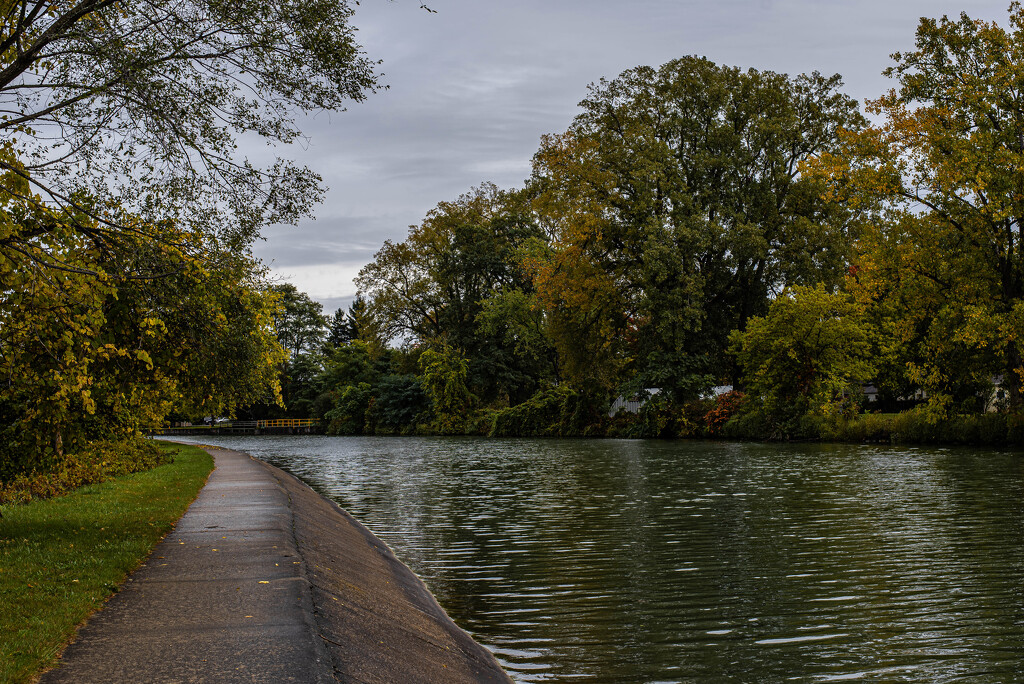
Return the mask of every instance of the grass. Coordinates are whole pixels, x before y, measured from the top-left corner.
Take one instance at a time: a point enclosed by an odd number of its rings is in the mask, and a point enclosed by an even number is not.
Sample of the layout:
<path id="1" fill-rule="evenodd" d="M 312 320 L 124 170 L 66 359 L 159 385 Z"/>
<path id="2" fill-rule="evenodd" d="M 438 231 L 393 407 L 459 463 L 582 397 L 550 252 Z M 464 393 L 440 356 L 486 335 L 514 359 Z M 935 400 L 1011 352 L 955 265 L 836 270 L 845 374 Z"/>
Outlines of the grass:
<path id="1" fill-rule="evenodd" d="M 67 496 L 18 506 L 0 506 L 0 649 L 0 684 L 30 682 L 41 669 L 51 666 L 80 623 L 100 607 L 170 529 L 194 499 L 214 465 L 210 456 L 196 447 L 161 443 L 161 448 L 177 450 L 173 463 L 99 484 L 87 486 Z"/>

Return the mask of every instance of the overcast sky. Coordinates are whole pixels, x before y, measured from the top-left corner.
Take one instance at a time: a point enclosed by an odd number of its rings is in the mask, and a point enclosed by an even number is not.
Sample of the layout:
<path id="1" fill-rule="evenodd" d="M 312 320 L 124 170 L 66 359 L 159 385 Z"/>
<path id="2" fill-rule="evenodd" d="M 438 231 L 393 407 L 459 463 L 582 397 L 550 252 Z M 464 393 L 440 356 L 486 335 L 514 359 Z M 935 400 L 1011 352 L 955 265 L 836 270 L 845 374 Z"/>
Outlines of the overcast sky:
<path id="1" fill-rule="evenodd" d="M 426 0 L 436 14 L 419 9 L 419 0 L 362 0 L 352 21 L 369 57 L 382 60 L 384 90 L 342 112 L 318 114 L 303 123 L 308 143 L 276 151 L 305 163 L 320 173 L 329 187 L 326 201 L 316 209 L 317 220 L 268 230 L 255 252 L 280 276 L 323 303 L 326 314 L 350 303 L 356 291 L 352 279 L 386 239 L 399 240 L 439 202 L 453 199 L 486 180 L 503 187 L 520 186 L 529 174 L 530 161 L 542 135 L 566 130 L 589 84 L 642 64 L 657 66 L 683 55 L 702 55 L 719 64 L 794 74 L 813 71 L 843 74 L 847 93 L 863 102 L 891 87 L 882 74 L 892 52 L 911 47 L 919 17 L 961 13 L 1006 24 L 1008 0 L 451 0 Z"/>

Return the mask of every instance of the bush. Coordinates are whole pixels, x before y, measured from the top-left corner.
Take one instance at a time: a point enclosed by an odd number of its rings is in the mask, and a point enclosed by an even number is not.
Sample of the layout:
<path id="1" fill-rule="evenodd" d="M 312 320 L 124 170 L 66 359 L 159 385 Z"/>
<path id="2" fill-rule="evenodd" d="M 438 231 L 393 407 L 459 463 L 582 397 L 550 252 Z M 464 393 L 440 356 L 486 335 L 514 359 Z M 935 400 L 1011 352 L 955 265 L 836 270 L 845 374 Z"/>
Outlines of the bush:
<path id="1" fill-rule="evenodd" d="M 405 375 L 389 375 L 381 377 L 375 389 L 376 396 L 366 422 L 373 424 L 376 430 L 382 428 L 393 431 L 414 428 L 419 418 L 429 413 L 430 401 L 419 380 L 414 374 Z"/>
<path id="2" fill-rule="evenodd" d="M 557 435 L 565 400 L 573 391 L 566 387 L 560 386 L 540 390 L 523 403 L 493 412 L 489 434 L 492 437 L 515 437 L 546 436 Z"/>
<path id="3" fill-rule="evenodd" d="M 1007 441 L 1008 431 L 1007 415 L 1000 413 L 986 413 L 978 416 L 977 435 L 979 443 L 985 445 L 998 445 L 1003 444 Z"/>
<path id="4" fill-rule="evenodd" d="M 679 419 L 680 415 L 673 404 L 662 394 L 657 394 L 647 399 L 635 414 L 622 411 L 618 412 L 615 417 L 615 436 L 637 439 L 668 438 L 679 436 Z"/>
<path id="5" fill-rule="evenodd" d="M 106 481 L 124 475 L 151 469 L 172 461 L 173 457 L 158 448 L 156 444 L 141 438 L 118 442 L 106 441 L 95 442 L 74 454 L 66 455 L 62 461 L 51 471 L 17 475 L 0 487 L 0 504 L 26 503 L 34 499 L 44 499 L 65 495 L 83 486 Z"/>
<path id="6" fill-rule="evenodd" d="M 347 385 L 342 388 L 337 399 L 335 407 L 325 413 L 324 419 L 327 423 L 327 435 L 355 435 L 363 433 L 366 421 L 366 417 L 372 398 L 370 385 L 365 382 L 357 385 Z"/>
<path id="7" fill-rule="evenodd" d="M 1019 445 L 1024 443 L 1024 414 L 1009 414 L 1006 416 L 1007 428 L 1007 443 Z"/>
<path id="8" fill-rule="evenodd" d="M 558 436 L 563 437 L 596 437 L 605 435 L 604 406 L 594 397 L 565 386 L 558 386 L 540 390 L 523 403 L 503 409 L 497 410 L 490 414 L 490 437 L 501 437 Z"/>
<path id="9" fill-rule="evenodd" d="M 929 424 L 927 415 L 922 410 L 914 409 L 897 414 L 892 418 L 892 443 L 933 443 L 936 438 L 936 425 Z"/>
<path id="10" fill-rule="evenodd" d="M 940 421 L 931 420 L 923 409 L 914 409 L 898 414 L 864 414 L 849 418 L 835 416 L 819 420 L 815 436 L 825 441 L 921 444 L 951 444 L 996 446 L 1007 444 L 1020 444 L 1024 434 L 1024 416 L 994 413 L 955 415 Z M 800 421 L 805 436 L 813 436 L 812 421 L 806 417 Z"/>
<path id="11" fill-rule="evenodd" d="M 741 410 L 746 396 L 743 392 L 734 390 L 715 397 L 713 406 L 704 416 L 704 421 L 707 436 L 716 437 L 722 435 L 725 424 Z"/>
<path id="12" fill-rule="evenodd" d="M 738 414 L 725 423 L 722 428 L 722 435 L 728 439 L 745 440 L 765 440 L 769 438 L 769 419 L 762 408 L 753 408 Z"/>

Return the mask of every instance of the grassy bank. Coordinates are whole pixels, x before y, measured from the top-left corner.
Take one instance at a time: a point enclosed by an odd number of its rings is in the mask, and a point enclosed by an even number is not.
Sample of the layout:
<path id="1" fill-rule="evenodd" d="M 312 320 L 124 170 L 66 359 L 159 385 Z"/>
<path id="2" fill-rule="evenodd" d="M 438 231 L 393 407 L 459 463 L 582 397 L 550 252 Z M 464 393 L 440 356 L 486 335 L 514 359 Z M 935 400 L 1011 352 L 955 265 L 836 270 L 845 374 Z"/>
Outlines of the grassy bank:
<path id="1" fill-rule="evenodd" d="M 159 539 L 168 532 L 200 490 L 213 466 L 209 455 L 194 447 L 161 444 L 161 448 L 178 450 L 173 463 L 85 488 L 60 498 L 36 501 L 22 506 L 2 506 L 0 524 L 0 683 L 24 682 L 52 662 L 79 624 L 103 604 L 130 572 L 139 565 Z"/>

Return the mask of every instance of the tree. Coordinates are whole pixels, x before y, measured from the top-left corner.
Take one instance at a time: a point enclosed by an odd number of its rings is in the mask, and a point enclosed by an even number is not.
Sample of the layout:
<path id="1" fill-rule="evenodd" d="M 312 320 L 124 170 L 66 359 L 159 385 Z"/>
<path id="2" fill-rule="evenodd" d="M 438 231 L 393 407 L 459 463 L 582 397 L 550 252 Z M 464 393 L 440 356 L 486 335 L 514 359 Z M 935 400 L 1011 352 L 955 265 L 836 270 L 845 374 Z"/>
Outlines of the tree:
<path id="1" fill-rule="evenodd" d="M 841 206 L 823 202 L 820 182 L 803 177 L 799 163 L 833 146 L 838 128 L 858 128 L 862 123 L 855 101 L 839 93 L 840 77 L 796 76 L 718 66 L 703 58 L 684 57 L 658 68 L 638 67 L 593 87 L 566 135 L 547 137 L 535 158 L 532 182 L 539 196 L 535 206 L 551 232 L 555 250 L 541 274 L 540 290 L 555 318 L 566 322 L 566 338 L 578 337 L 611 358 L 625 361 L 621 372 L 634 375 L 639 386 L 658 386 L 680 399 L 693 398 L 715 380 L 733 374 L 726 351 L 729 331 L 743 328 L 750 317 L 765 312 L 770 296 L 788 285 L 836 280 L 848 253 L 847 213 Z"/>
<path id="2" fill-rule="evenodd" d="M 529 211 L 525 193 L 502 191 L 489 183 L 451 202 L 441 202 L 420 225 L 411 227 L 407 239 L 401 243 L 386 242 L 370 264 L 361 271 L 357 281 L 361 295 L 366 297 L 369 317 L 377 323 L 383 338 L 453 346 L 463 351 L 469 363 L 468 381 L 473 390 L 489 401 L 501 396 L 528 397 L 535 387 L 528 360 L 510 351 L 503 342 L 504 331 L 492 326 L 482 328 L 482 315 L 488 300 L 515 291 L 530 291 L 529 279 L 520 264 L 522 251 L 543 236 Z"/>
<path id="3" fill-rule="evenodd" d="M 374 400 L 369 415 L 375 428 L 389 430 L 408 430 L 416 425 L 420 418 L 429 415 L 430 403 L 419 378 L 413 374 L 395 375 L 383 375 L 376 384 Z"/>
<path id="4" fill-rule="evenodd" d="M 336 400 L 333 407 L 324 414 L 324 419 L 327 423 L 326 434 L 337 435 L 354 435 L 363 433 L 366 425 L 366 415 L 372 401 L 372 390 L 370 385 L 365 382 L 357 385 L 346 385 L 338 388 Z"/>
<path id="5" fill-rule="evenodd" d="M 548 238 L 545 244 L 538 245 L 524 254 L 524 264 L 531 275 L 537 303 L 546 316 L 546 332 L 557 352 L 560 375 L 577 389 L 607 393 L 618 383 L 628 362 L 627 333 L 630 311 L 624 292 L 599 256 L 603 252 L 599 245 L 608 216 L 603 199 L 613 192 L 614 178 L 599 162 L 594 141 L 568 133 L 562 136 L 546 136 L 534 161 L 535 166 L 546 170 L 541 174 L 536 172 L 530 183 L 534 195 L 533 204 Z"/>
<path id="6" fill-rule="evenodd" d="M 392 338 L 407 336 L 425 340 L 447 335 L 457 342 L 468 342 L 473 334 L 474 322 L 482 301 L 505 286 L 517 286 L 523 279 L 517 272 L 516 252 L 527 239 L 540 236 L 516 193 L 501 190 L 491 184 L 485 184 L 451 202 L 443 202 L 429 212 L 422 224 L 410 227 L 408 239 L 397 244 L 387 241 L 371 263 L 360 272 L 357 283 L 370 308 L 380 317 L 384 333 Z"/>
<path id="7" fill-rule="evenodd" d="M 550 327 L 535 293 L 518 288 L 503 290 L 482 301 L 480 313 L 476 317 L 478 335 L 493 340 L 493 345 L 501 349 L 510 366 L 521 373 L 522 379 L 515 384 L 523 389 L 509 398 L 511 403 L 518 403 L 514 399 L 525 399 L 524 393 L 532 392 L 542 381 L 558 381 L 558 360 L 556 350 L 549 335 Z M 506 391 L 511 388 L 513 382 L 505 382 Z"/>
<path id="8" fill-rule="evenodd" d="M 321 380 L 326 389 L 330 390 L 347 385 L 357 385 L 361 383 L 374 384 L 381 372 L 373 358 L 371 346 L 363 341 L 356 340 L 332 351 L 326 358 Z"/>
<path id="9" fill-rule="evenodd" d="M 285 4 L 246 0 L 197 0 L 127 3 L 108 0 L 12 0 L 0 12 L 0 127 L 9 155 L 0 161 L 0 168 L 25 178 L 42 203 L 85 211 L 91 220 L 76 222 L 75 229 L 109 248 L 118 246 L 126 228 L 102 212 L 108 202 L 116 202 L 149 221 L 174 218 L 194 229 L 211 231 L 232 244 L 247 244 L 265 223 L 294 221 L 309 210 L 320 194 L 318 176 L 281 160 L 261 169 L 236 156 L 235 134 L 252 133 L 276 143 L 289 143 L 300 136 L 293 113 L 340 109 L 349 101 L 360 101 L 375 85 L 374 65 L 361 53 L 349 22 L 353 11 L 348 0 L 294 0 Z M 99 202 L 95 208 L 81 207 L 75 196 L 84 188 Z M 6 236 L 8 246 L 28 238 Z"/>
<path id="10" fill-rule="evenodd" d="M 327 320 L 322 313 L 322 305 L 288 282 L 274 285 L 271 289 L 276 299 L 277 308 L 273 317 L 277 338 L 288 357 L 280 364 L 280 372 L 283 404 L 286 411 L 291 415 L 299 417 L 308 417 L 319 392 L 316 381 L 323 364 L 321 353 L 327 330 Z"/>
<path id="11" fill-rule="evenodd" d="M 274 323 L 278 338 L 282 346 L 292 358 L 317 350 L 321 345 L 326 333 L 327 321 L 322 313 L 322 305 L 312 300 L 306 293 L 298 291 L 296 287 L 289 283 L 281 283 L 271 288 L 278 299 L 278 311 L 274 318 Z"/>
<path id="12" fill-rule="evenodd" d="M 0 261 L 0 369 L 8 383 L 0 392 L 0 411 L 8 428 L 6 447 L 24 470 L 61 457 L 64 447 L 90 438 L 131 436 L 175 410 L 186 414 L 231 412 L 241 403 L 281 398 L 275 366 L 285 358 L 271 328 L 274 297 L 269 294 L 263 267 L 252 258 L 249 246 L 266 223 L 291 222 L 308 213 L 322 193 L 317 175 L 280 159 L 261 169 L 236 154 L 235 137 L 253 133 L 272 143 L 288 143 L 300 136 L 295 115 L 357 102 L 376 86 L 373 67 L 354 42 L 348 0 L 299 0 L 271 4 L 240 0 L 196 0 L 126 3 L 109 0 L 13 0 L 0 6 Z"/>
<path id="13" fill-rule="evenodd" d="M 868 106 L 883 122 L 858 133 L 846 133 L 844 147 L 817 160 L 815 169 L 830 180 L 833 198 L 856 205 L 871 216 L 872 242 L 861 257 L 865 262 L 860 278 L 873 294 L 875 303 L 895 309 L 907 323 L 901 327 L 902 341 L 914 350 L 906 362 L 913 380 L 928 389 L 933 406 L 943 412 L 948 405 L 970 400 L 995 375 L 1003 375 L 1013 406 L 1021 406 L 1024 341 L 1017 323 L 1024 289 L 1024 153 L 1024 13 L 1019 2 L 1010 5 L 1010 29 L 967 17 L 920 20 L 914 51 L 893 54 L 896 64 L 885 71 L 899 86 Z M 883 252 L 869 247 L 897 245 Z"/>
<path id="14" fill-rule="evenodd" d="M 425 350 L 419 361 L 422 372 L 422 383 L 427 395 L 431 401 L 434 418 L 433 427 L 442 434 L 457 434 L 465 432 L 468 414 L 474 398 L 466 384 L 468 369 L 467 359 L 457 350 L 445 344 L 438 348 Z"/>
<path id="15" fill-rule="evenodd" d="M 865 320 L 863 312 L 848 294 L 831 292 L 820 285 L 816 287 L 794 287 L 773 301 L 764 317 L 751 318 L 744 332 L 733 333 L 733 344 L 750 394 L 758 399 L 774 429 L 774 437 L 784 437 L 790 434 L 797 419 L 807 413 L 828 414 L 852 409 L 863 394 L 863 384 L 873 376 L 872 353 L 872 332 Z"/>
<path id="16" fill-rule="evenodd" d="M 171 221 L 142 227 L 142 220 L 125 214 L 117 218 L 126 226 L 141 225 L 129 254 L 138 262 L 130 267 L 175 275 L 162 278 L 132 278 L 124 275 L 119 264 L 108 274 L 105 254 L 88 240 L 74 239 L 59 211 L 24 205 L 17 213 L 19 224 L 32 229 L 36 222 L 57 222 L 42 233 L 48 254 L 59 260 L 60 269 L 27 260 L 17 268 L 0 258 L 0 410 L 5 438 L 0 453 L 0 477 L 57 466 L 66 450 L 74 450 L 95 439 L 125 439 L 161 422 L 169 412 L 199 415 L 232 411 L 238 404 L 278 395 L 276 365 L 284 356 L 271 327 L 272 298 L 267 295 L 261 269 L 236 253 L 208 251 L 201 259 L 216 268 L 205 269 L 171 245 L 196 238 Z M 76 216 L 75 222 L 89 221 L 87 216 Z M 161 235 L 161 240 L 151 241 L 148 235 Z"/>
<path id="17" fill-rule="evenodd" d="M 365 307 L 365 301 L 357 297 L 350 307 L 347 313 L 341 308 L 337 309 L 328 320 L 326 344 L 328 348 L 336 348 L 351 342 L 359 337 L 357 318 L 357 311 Z"/>

